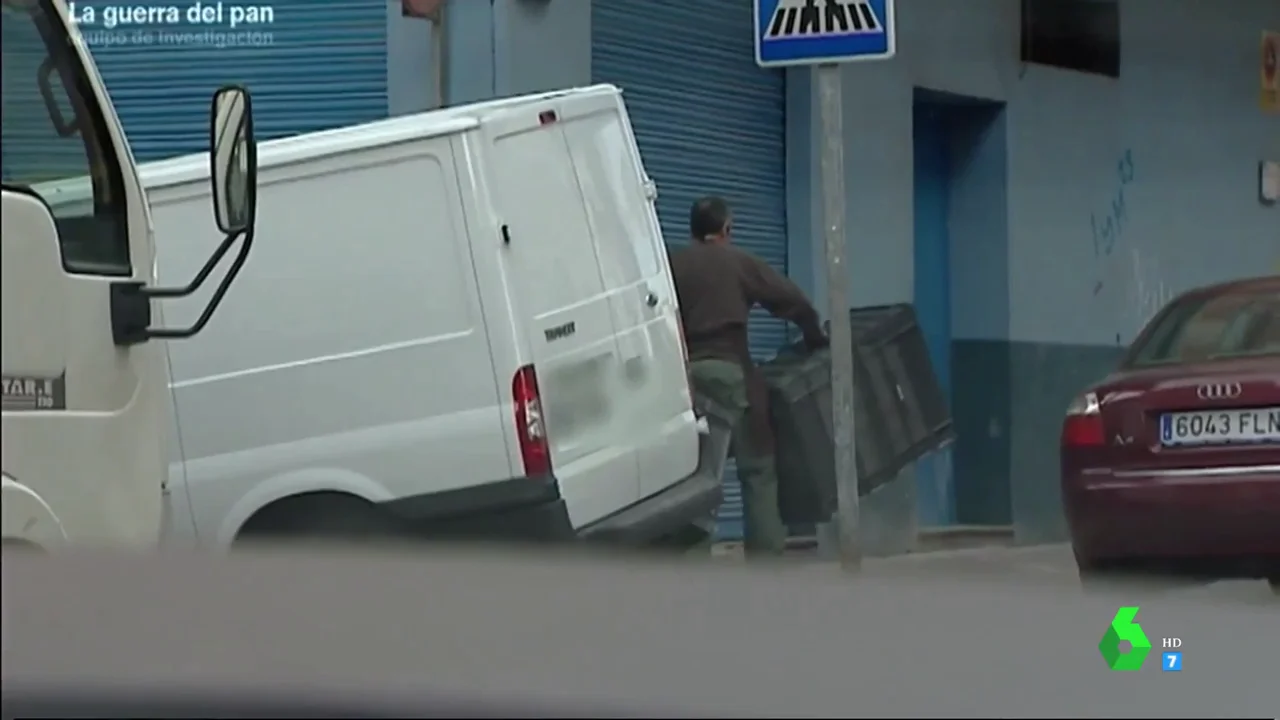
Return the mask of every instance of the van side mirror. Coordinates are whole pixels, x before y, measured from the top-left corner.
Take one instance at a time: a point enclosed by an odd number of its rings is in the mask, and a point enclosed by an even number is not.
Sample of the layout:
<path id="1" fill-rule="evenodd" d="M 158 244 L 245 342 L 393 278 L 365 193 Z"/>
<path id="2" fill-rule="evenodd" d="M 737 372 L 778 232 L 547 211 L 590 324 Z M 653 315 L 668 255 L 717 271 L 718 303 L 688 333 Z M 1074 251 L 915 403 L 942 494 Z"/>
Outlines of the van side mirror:
<path id="1" fill-rule="evenodd" d="M 257 169 L 253 126 L 248 91 L 241 87 L 230 86 L 218 89 L 213 98 L 210 127 L 210 156 L 213 205 L 216 223 L 221 231 L 228 234 L 242 233 L 254 224 L 256 205 L 256 177 Z"/>
<path id="2" fill-rule="evenodd" d="M 111 285 L 111 317 L 115 345 L 127 346 L 153 339 L 184 339 L 194 336 L 205 327 L 245 263 L 253 242 L 256 217 L 257 182 L 257 148 L 254 135 L 251 99 L 247 88 L 231 85 L 220 88 L 213 95 L 210 112 L 210 182 L 215 224 L 226 236 L 189 284 L 175 288 L 149 287 L 135 281 L 116 282 Z M 242 240 L 239 251 L 204 309 L 194 324 L 187 328 L 151 328 L 151 301 L 155 299 L 186 297 L 198 291 L 238 239 Z"/>

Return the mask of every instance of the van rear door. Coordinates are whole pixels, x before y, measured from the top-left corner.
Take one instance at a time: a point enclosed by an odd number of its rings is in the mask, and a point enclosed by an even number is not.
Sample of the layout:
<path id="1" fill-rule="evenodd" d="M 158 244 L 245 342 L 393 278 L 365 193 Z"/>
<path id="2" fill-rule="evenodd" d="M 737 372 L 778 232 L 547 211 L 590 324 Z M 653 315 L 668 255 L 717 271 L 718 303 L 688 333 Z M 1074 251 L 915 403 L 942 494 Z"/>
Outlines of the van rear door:
<path id="1" fill-rule="evenodd" d="M 674 285 L 654 205 L 655 194 L 643 168 L 620 95 L 616 90 L 565 99 L 560 119 L 585 202 L 611 313 L 617 331 L 623 372 L 620 388 L 628 433 L 639 460 L 641 498 L 651 496 L 692 474 L 698 463 L 698 437 L 689 389 Z"/>
<path id="2" fill-rule="evenodd" d="M 509 108 L 482 123 L 490 144 L 484 172 L 500 227 L 494 228 L 513 315 L 517 339 L 534 370 L 552 466 L 574 526 L 581 527 L 639 501 L 638 462 L 629 434 L 631 414 L 617 388 L 622 382 L 623 370 L 610 307 L 582 197 L 554 106 Z"/>

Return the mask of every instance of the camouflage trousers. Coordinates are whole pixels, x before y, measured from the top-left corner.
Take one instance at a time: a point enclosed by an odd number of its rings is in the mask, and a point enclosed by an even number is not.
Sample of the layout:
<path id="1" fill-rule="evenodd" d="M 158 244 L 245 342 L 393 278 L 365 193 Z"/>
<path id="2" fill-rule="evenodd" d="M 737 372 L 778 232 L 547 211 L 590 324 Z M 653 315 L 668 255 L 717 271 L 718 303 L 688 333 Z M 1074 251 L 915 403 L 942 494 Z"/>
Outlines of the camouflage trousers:
<path id="1" fill-rule="evenodd" d="M 738 477 L 741 483 L 744 508 L 745 548 L 748 555 L 767 556 L 781 554 L 785 547 L 787 530 L 781 519 L 778 503 L 778 481 L 772 444 L 757 441 L 758 433 L 753 431 L 746 372 L 742 365 L 719 359 L 694 360 L 689 367 L 695 391 L 734 413 L 730 452 L 736 463 Z M 768 408 L 753 408 L 757 412 L 765 412 Z"/>

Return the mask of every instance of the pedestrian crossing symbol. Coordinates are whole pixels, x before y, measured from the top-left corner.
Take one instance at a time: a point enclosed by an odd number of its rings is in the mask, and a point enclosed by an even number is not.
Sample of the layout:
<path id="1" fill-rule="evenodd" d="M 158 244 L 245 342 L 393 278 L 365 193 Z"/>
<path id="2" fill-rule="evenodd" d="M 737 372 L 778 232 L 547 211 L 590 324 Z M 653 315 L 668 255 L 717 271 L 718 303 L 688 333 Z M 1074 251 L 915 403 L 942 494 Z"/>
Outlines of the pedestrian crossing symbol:
<path id="1" fill-rule="evenodd" d="M 883 60 L 893 57 L 895 50 L 894 0 L 755 0 L 755 47 L 757 64 L 766 67 L 847 62 L 861 60 Z"/>

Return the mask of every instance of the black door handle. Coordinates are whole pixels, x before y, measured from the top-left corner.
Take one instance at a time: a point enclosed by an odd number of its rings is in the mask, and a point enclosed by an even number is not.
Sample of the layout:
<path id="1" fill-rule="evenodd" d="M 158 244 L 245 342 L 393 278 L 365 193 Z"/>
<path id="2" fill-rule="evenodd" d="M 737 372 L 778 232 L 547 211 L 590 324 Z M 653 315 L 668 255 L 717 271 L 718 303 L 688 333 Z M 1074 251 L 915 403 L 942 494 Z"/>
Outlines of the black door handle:
<path id="1" fill-rule="evenodd" d="M 649 292 L 646 297 L 645 302 L 650 307 L 656 307 L 659 301 L 658 297 L 654 292 Z"/>

